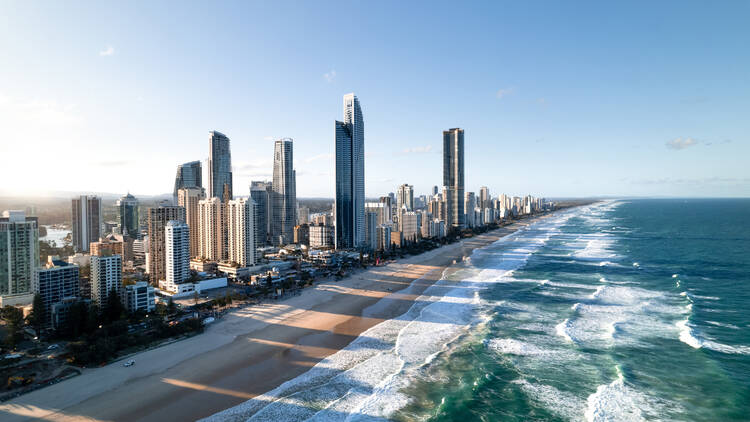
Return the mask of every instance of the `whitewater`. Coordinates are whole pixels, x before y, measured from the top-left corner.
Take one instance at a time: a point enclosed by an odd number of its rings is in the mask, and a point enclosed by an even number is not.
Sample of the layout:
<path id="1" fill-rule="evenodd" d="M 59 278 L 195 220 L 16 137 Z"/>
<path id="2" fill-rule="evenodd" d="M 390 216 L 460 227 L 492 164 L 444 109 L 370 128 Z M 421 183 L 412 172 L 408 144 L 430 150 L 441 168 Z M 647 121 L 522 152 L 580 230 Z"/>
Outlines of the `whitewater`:
<path id="1" fill-rule="evenodd" d="M 264 394 L 205 420 L 264 420 L 317 421 L 398 420 L 402 421 L 507 420 L 635 421 L 640 420 L 743 420 L 750 411 L 750 380 L 741 376 L 750 372 L 750 319 L 738 309 L 750 308 L 750 296 L 743 290 L 731 289 L 736 280 L 746 279 L 750 263 L 742 262 L 742 254 L 723 253 L 727 262 L 709 261 L 711 248 L 692 240 L 690 231 L 699 227 L 689 216 L 660 219 L 653 216 L 681 215 L 683 204 L 634 201 L 607 201 L 551 215 L 472 253 L 471 257 L 445 270 L 440 280 L 425 290 L 406 314 L 371 327 L 345 348 L 323 360 L 303 374 Z M 750 236 L 743 237 L 729 229 L 722 235 L 700 233 L 696 238 L 740 239 L 732 250 L 750 246 Z M 679 244 L 674 240 L 681 235 L 689 239 Z M 706 204 L 706 213 L 716 209 Z"/>

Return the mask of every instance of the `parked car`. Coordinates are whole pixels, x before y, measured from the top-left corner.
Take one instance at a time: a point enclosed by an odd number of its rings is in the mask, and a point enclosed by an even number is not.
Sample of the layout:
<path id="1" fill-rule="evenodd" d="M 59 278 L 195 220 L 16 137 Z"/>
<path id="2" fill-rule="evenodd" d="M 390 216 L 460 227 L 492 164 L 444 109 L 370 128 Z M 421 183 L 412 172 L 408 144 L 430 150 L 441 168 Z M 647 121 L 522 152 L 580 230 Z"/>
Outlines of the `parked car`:
<path id="1" fill-rule="evenodd" d="M 53 350 L 59 348 L 59 345 L 57 344 L 53 344 L 49 346 L 48 346 L 47 350 Z"/>
<path id="2" fill-rule="evenodd" d="M 123 365 L 125 367 L 129 367 L 134 365 L 135 363 L 135 361 L 131 359 L 131 360 L 126 361 Z"/>

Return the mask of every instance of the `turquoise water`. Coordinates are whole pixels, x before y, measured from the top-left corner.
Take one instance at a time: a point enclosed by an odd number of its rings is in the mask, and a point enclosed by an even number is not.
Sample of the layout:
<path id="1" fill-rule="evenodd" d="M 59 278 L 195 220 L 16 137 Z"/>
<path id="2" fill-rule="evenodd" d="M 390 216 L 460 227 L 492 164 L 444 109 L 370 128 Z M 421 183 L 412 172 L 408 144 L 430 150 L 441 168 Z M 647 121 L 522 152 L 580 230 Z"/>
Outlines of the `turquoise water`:
<path id="1" fill-rule="evenodd" d="M 538 225 L 474 254 L 469 267 L 488 284 L 479 291 L 478 322 L 427 366 L 422 367 L 403 390 L 410 403 L 390 415 L 390 419 L 442 421 L 465 420 L 666 420 L 729 421 L 750 419 L 750 200 L 636 200 L 609 202 L 568 212 L 567 219 Z M 529 253 L 523 266 L 509 273 L 490 271 L 508 268 L 504 260 L 514 259 L 519 242 L 532 240 L 542 245 Z"/>
<path id="2" fill-rule="evenodd" d="M 422 294 L 407 313 L 370 328 L 342 350 L 326 358 L 305 373 L 267 393 L 211 417 L 209 421 L 580 421 L 626 421 L 649 420 L 728 421 L 750 420 L 750 223 L 750 200 L 641 200 L 604 202 L 556 213 L 479 250 L 444 272 L 442 278 Z"/>

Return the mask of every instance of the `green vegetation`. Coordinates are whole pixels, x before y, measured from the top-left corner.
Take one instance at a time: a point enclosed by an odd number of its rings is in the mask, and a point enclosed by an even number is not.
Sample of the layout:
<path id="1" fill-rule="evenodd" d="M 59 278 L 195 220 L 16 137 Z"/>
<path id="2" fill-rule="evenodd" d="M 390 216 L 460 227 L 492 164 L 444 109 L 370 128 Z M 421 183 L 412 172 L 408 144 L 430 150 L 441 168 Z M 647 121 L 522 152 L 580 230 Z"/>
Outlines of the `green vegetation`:
<path id="1" fill-rule="evenodd" d="M 39 294 L 35 294 L 32 307 L 32 312 L 28 315 L 27 320 L 28 324 L 31 325 L 34 330 L 39 337 L 41 335 L 42 329 L 47 321 L 47 315 L 45 306 L 41 297 Z"/>
<path id="2" fill-rule="evenodd" d="M 0 314 L 6 325 L 6 330 L 7 330 L 5 338 L 3 342 L 6 347 L 12 350 L 14 350 L 17 344 L 22 340 L 23 336 L 22 332 L 24 319 L 23 318 L 23 311 L 19 308 L 7 305 L 0 310 Z"/>

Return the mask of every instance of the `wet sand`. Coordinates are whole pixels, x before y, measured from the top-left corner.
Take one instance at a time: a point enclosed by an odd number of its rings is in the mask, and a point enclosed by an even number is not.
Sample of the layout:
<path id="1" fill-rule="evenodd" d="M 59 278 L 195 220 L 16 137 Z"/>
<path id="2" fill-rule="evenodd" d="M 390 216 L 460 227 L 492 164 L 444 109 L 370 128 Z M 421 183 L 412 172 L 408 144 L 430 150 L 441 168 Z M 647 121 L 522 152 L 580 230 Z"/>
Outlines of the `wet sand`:
<path id="1" fill-rule="evenodd" d="M 406 312 L 425 289 L 441 278 L 444 269 L 471 254 L 472 250 L 491 243 L 533 220 L 527 219 L 482 235 L 384 266 L 371 268 L 340 281 L 322 282 L 304 290 L 301 295 L 275 302 L 234 310 L 218 322 L 208 327 L 204 334 L 134 355 L 137 364 L 128 368 L 122 366 L 122 360 L 100 368 L 85 370 L 82 375 L 17 398 L 0 406 L 0 419 L 4 421 L 27 420 L 71 421 L 77 420 L 124 421 L 186 421 L 206 417 L 260 395 L 305 372 L 324 358 L 345 347 L 361 333 L 382 321 L 399 316 Z"/>

